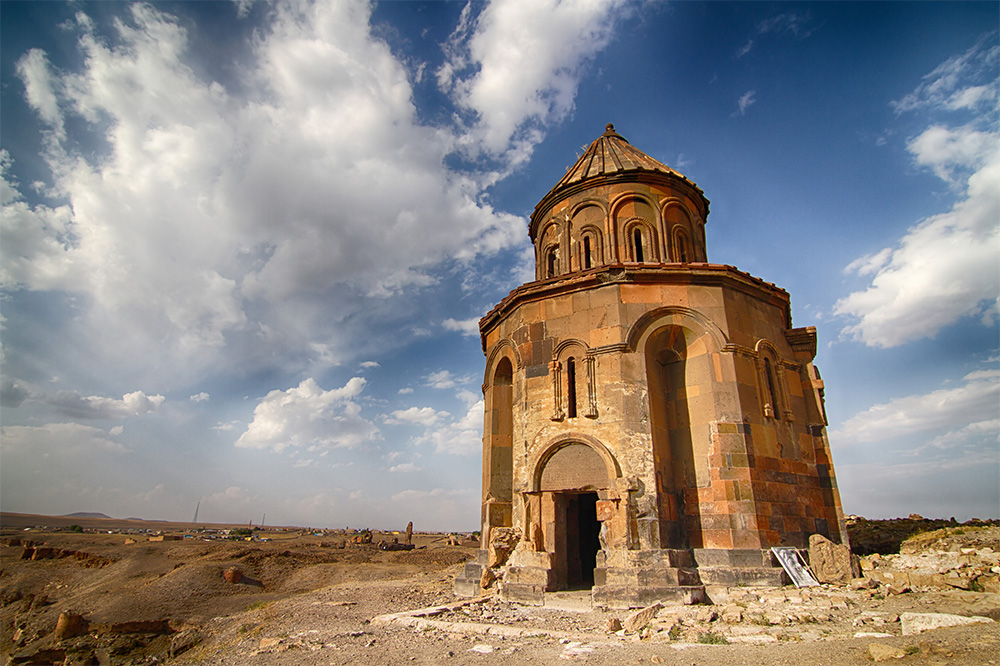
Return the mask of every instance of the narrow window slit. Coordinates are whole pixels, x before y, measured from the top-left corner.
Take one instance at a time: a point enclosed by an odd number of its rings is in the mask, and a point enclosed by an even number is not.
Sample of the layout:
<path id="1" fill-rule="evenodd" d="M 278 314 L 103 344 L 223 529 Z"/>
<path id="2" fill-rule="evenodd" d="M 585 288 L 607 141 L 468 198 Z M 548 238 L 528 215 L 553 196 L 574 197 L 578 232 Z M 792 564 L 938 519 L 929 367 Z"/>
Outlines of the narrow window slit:
<path id="1" fill-rule="evenodd" d="M 576 374 L 574 357 L 567 360 L 567 414 L 569 418 L 575 418 L 577 414 Z"/>

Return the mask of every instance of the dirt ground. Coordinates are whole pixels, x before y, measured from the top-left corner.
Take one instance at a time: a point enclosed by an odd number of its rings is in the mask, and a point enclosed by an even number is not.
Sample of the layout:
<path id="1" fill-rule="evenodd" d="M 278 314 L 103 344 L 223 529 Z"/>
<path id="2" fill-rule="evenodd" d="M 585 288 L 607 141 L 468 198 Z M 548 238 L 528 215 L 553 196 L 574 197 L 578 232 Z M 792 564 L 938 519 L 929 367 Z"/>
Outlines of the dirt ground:
<path id="1" fill-rule="evenodd" d="M 0 660 L 19 664 L 324 665 L 333 664 L 532 664 L 571 660 L 597 664 L 869 664 L 882 659 L 901 664 L 1000 664 L 1000 624 L 990 621 L 902 636 L 900 616 L 909 612 L 1000 618 L 1000 594 L 962 589 L 915 589 L 894 594 L 884 587 L 742 588 L 712 591 L 715 604 L 661 608 L 651 621 L 631 632 L 609 630 L 609 622 L 626 621 L 631 612 L 591 609 L 584 593 L 552 593 L 543 607 L 527 607 L 486 598 L 472 603 L 453 597 L 452 582 L 475 547 L 449 545 L 445 535 L 415 535 L 416 550 L 383 552 L 373 544 L 343 544 L 347 536 L 290 531 L 268 533 L 269 541 L 202 541 L 196 535 L 177 541 L 149 541 L 150 533 L 136 534 L 26 530 L 4 516 L 0 555 Z M 82 625 L 58 641 L 55 636 L 60 615 L 80 616 Z M 20 559 L 28 548 L 43 549 L 40 559 Z M 227 582 L 224 573 L 237 568 L 243 576 L 239 582 Z M 372 541 L 400 539 L 400 535 L 375 534 Z"/>

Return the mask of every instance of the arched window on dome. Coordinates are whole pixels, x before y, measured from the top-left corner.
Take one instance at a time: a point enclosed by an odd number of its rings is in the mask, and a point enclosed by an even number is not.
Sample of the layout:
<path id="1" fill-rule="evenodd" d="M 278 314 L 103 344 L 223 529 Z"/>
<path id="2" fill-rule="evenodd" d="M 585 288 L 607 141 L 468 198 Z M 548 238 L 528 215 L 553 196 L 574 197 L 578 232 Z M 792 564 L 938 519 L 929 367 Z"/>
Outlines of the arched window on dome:
<path id="1" fill-rule="evenodd" d="M 643 237 L 641 229 L 639 227 L 635 227 L 632 232 L 633 254 L 634 261 L 638 263 L 644 262 L 644 258 Z"/>
<path id="2" fill-rule="evenodd" d="M 683 263 L 688 263 L 692 259 L 690 244 L 687 234 L 683 229 L 678 227 L 674 232 L 674 260 Z"/>
<path id="3" fill-rule="evenodd" d="M 627 262 L 640 263 L 655 263 L 660 261 L 660 252 L 658 245 L 657 233 L 650 222 L 644 218 L 632 218 L 622 227 L 621 236 L 623 243 L 622 249 Z"/>
<path id="4" fill-rule="evenodd" d="M 602 239 L 600 230 L 593 225 L 589 225 L 580 230 L 578 238 L 578 242 L 574 245 L 576 253 L 575 258 L 575 270 L 587 270 L 598 266 L 604 264 Z"/>
<path id="5" fill-rule="evenodd" d="M 545 278 L 551 278 L 557 276 L 559 273 L 559 266 L 558 247 L 552 247 L 547 250 L 545 257 Z"/>

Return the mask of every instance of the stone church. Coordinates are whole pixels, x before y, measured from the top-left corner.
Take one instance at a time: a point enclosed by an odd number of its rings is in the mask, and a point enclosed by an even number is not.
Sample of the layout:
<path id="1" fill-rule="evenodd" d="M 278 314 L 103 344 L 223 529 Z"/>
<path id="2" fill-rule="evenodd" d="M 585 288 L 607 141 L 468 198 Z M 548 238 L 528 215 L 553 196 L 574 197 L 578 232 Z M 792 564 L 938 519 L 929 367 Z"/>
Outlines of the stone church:
<path id="1" fill-rule="evenodd" d="M 699 602 L 710 585 L 780 584 L 784 574 L 769 550 L 774 546 L 806 547 L 812 533 L 846 544 L 846 531 L 826 433 L 822 379 L 813 364 L 817 341 L 815 327 L 793 328 L 788 292 L 730 266 L 708 262 L 705 231 L 710 201 L 691 180 L 632 146 L 611 124 L 535 207 L 528 230 L 535 249 L 536 279 L 514 290 L 479 322 L 486 358 L 481 551 L 456 582 L 456 593 L 478 595 L 482 584 L 497 584 L 502 599 L 543 605 L 545 591 L 591 588 L 594 605 L 627 608 L 662 600 Z"/>

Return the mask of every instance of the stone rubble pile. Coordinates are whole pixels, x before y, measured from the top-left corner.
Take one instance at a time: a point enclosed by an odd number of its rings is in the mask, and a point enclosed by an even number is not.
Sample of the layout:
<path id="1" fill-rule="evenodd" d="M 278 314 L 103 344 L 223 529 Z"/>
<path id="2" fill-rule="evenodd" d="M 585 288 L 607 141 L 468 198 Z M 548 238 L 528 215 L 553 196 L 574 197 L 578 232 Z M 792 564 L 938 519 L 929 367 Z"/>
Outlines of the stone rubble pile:
<path id="1" fill-rule="evenodd" d="M 893 591 L 955 588 L 959 589 L 1000 594 L 1000 553 L 989 546 L 977 547 L 965 547 L 953 542 L 940 547 L 912 552 L 904 552 L 897 555 L 873 555 L 861 558 L 861 567 L 864 575 L 890 587 Z"/>
<path id="2" fill-rule="evenodd" d="M 703 643 L 707 642 L 754 643 L 776 642 L 780 640 L 816 640 L 834 636 L 836 626 L 846 623 L 850 625 L 862 598 L 870 598 L 870 590 L 843 590 L 825 587 L 799 589 L 785 588 L 731 588 L 726 602 L 716 605 L 670 606 L 659 608 L 655 605 L 634 613 L 622 622 L 623 627 L 618 636 L 636 634 L 642 639 Z M 864 620 L 882 626 L 899 620 L 898 616 L 874 614 Z"/>

